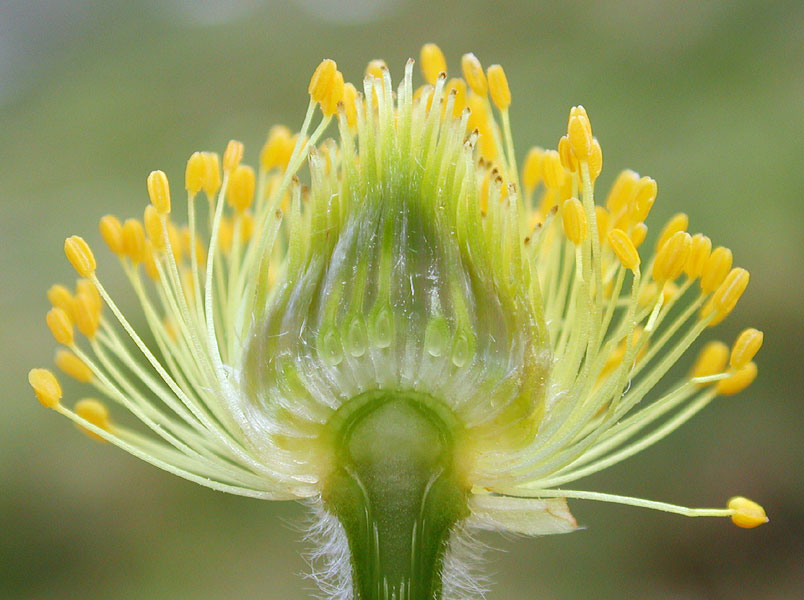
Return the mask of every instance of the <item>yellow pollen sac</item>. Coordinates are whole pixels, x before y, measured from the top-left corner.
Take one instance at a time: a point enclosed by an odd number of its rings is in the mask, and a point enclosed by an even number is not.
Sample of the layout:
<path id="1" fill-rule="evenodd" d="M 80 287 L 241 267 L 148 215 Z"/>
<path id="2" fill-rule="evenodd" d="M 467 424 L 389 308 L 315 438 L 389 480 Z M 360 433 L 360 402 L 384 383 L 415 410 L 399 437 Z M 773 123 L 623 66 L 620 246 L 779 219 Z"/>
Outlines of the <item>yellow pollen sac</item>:
<path id="1" fill-rule="evenodd" d="M 358 94 L 354 85 L 350 83 L 345 83 L 342 102 L 343 104 L 348 128 L 353 131 L 356 129 L 357 121 L 357 100 Z"/>
<path id="2" fill-rule="evenodd" d="M 255 173 L 251 167 L 244 165 L 239 165 L 231 174 L 229 183 L 226 194 L 228 202 L 238 213 L 242 213 L 250 207 L 253 202 L 256 182 Z"/>
<path id="3" fill-rule="evenodd" d="M 92 298 L 86 294 L 80 293 L 76 296 L 75 303 L 75 312 L 76 326 L 80 332 L 89 339 L 93 339 L 97 331 L 99 325 L 100 315 Z"/>
<path id="4" fill-rule="evenodd" d="M 549 150 L 544 153 L 543 166 L 543 175 L 545 184 L 548 188 L 558 190 L 563 186 L 568 177 L 566 170 L 562 165 L 560 157 L 558 152 L 554 150 Z"/>
<path id="5" fill-rule="evenodd" d="M 85 398 L 76 403 L 73 411 L 81 418 L 95 426 L 105 431 L 110 431 L 111 427 L 108 410 L 104 404 L 97 400 L 92 398 Z M 106 442 L 103 438 L 83 427 L 79 426 L 79 429 L 93 439 L 100 442 Z"/>
<path id="6" fill-rule="evenodd" d="M 717 247 L 710 255 L 705 264 L 700 281 L 700 287 L 705 294 L 711 293 L 719 287 L 726 277 L 732 265 L 733 258 L 732 253 L 728 248 L 722 247 Z"/>
<path id="7" fill-rule="evenodd" d="M 156 264 L 156 257 L 155 255 L 156 251 L 151 240 L 146 240 L 145 250 L 144 252 L 142 264 L 148 277 L 154 281 L 159 281 L 160 277 L 159 271 Z"/>
<path id="8" fill-rule="evenodd" d="M 697 357 L 690 374 L 690 378 L 696 378 L 707 377 L 719 374 L 724 372 L 728 360 L 729 350 L 727 345 L 719 341 L 711 341 L 704 346 Z"/>
<path id="9" fill-rule="evenodd" d="M 70 346 L 73 342 L 74 338 L 73 326 L 69 314 L 63 309 L 58 307 L 54 307 L 46 314 L 46 322 L 54 338 L 57 342 L 66 346 Z"/>
<path id="10" fill-rule="evenodd" d="M 635 187 L 639 179 L 639 175 L 635 172 L 631 170 L 625 170 L 620 173 L 612 186 L 610 191 L 606 200 L 606 206 L 612 215 L 618 215 L 631 201 Z"/>
<path id="11" fill-rule="evenodd" d="M 657 251 L 674 235 L 678 232 L 687 230 L 689 225 L 689 219 L 687 215 L 683 213 L 678 213 L 672 217 L 665 225 L 657 241 L 656 248 Z"/>
<path id="12" fill-rule="evenodd" d="M 558 152 L 562 166 L 569 172 L 576 173 L 579 171 L 578 159 L 573 151 L 570 143 L 568 137 L 565 135 L 560 138 L 558 146 Z"/>
<path id="13" fill-rule="evenodd" d="M 511 94 L 506 75 L 501 65 L 495 64 L 489 67 L 487 73 L 489 89 L 492 100 L 496 107 L 502 111 L 507 110 L 511 103 Z"/>
<path id="14" fill-rule="evenodd" d="M 385 61 L 381 59 L 372 59 L 368 64 L 365 71 L 366 76 L 371 76 L 377 79 L 383 80 L 383 69 L 387 70 L 387 65 Z"/>
<path id="15" fill-rule="evenodd" d="M 220 188 L 221 184 L 221 178 L 218 154 L 211 152 L 202 153 L 204 159 L 203 182 L 202 188 L 208 197 L 214 197 Z"/>
<path id="16" fill-rule="evenodd" d="M 228 254 L 231 250 L 233 238 L 233 226 L 231 220 L 224 216 L 221 220 L 218 231 L 218 245 L 225 254 Z"/>
<path id="17" fill-rule="evenodd" d="M 145 235 L 142 224 L 136 219 L 127 219 L 123 225 L 123 235 L 124 249 L 125 253 L 135 265 L 143 261 L 145 257 Z"/>
<path id="18" fill-rule="evenodd" d="M 58 284 L 54 284 L 47 290 L 47 298 L 53 307 L 57 307 L 63 309 L 68 315 L 72 312 L 73 295 L 65 286 Z"/>
<path id="19" fill-rule="evenodd" d="M 62 395 L 61 387 L 55 375 L 49 370 L 40 368 L 36 368 L 29 371 L 28 380 L 41 404 L 47 408 L 54 408 L 58 405 Z"/>
<path id="20" fill-rule="evenodd" d="M 754 328 L 747 328 L 739 335 L 732 348 L 730 359 L 730 366 L 734 369 L 740 369 L 751 361 L 760 349 L 764 339 L 764 333 Z"/>
<path id="21" fill-rule="evenodd" d="M 253 235 L 255 226 L 254 218 L 252 214 L 248 212 L 241 214 L 241 241 L 244 243 L 249 241 Z"/>
<path id="22" fill-rule="evenodd" d="M 79 279 L 76 283 L 76 294 L 83 294 L 89 297 L 98 312 L 100 312 L 103 304 L 102 299 L 98 290 L 94 283 L 88 279 Z"/>
<path id="23" fill-rule="evenodd" d="M 640 266 L 640 257 L 634 245 L 628 235 L 623 231 L 619 229 L 613 229 L 608 235 L 609 244 L 619 260 L 625 268 L 635 271 Z"/>
<path id="24" fill-rule="evenodd" d="M 597 179 L 602 171 L 603 162 L 602 149 L 597 138 L 592 138 L 592 145 L 590 154 L 587 160 L 590 178 L 593 182 Z"/>
<path id="25" fill-rule="evenodd" d="M 610 220 L 610 216 L 607 210 L 603 206 L 595 205 L 595 217 L 597 224 L 598 234 L 600 243 L 604 244 L 608 238 Z"/>
<path id="26" fill-rule="evenodd" d="M 124 255 L 122 226 L 119 220 L 114 215 L 106 215 L 99 221 L 99 230 L 102 237 L 109 248 L 116 255 L 120 256 Z"/>
<path id="27" fill-rule="evenodd" d="M 709 258 L 712 246 L 710 238 L 700 233 L 692 236 L 692 244 L 690 254 L 687 262 L 684 268 L 685 273 L 692 279 L 696 279 L 702 275 L 706 262 Z"/>
<path id="28" fill-rule="evenodd" d="M 225 149 L 223 156 L 223 167 L 224 173 L 230 173 L 238 167 L 242 159 L 244 151 L 244 147 L 242 143 L 236 140 L 230 140 Z"/>
<path id="29" fill-rule="evenodd" d="M 187 162 L 185 173 L 185 188 L 192 197 L 199 193 L 203 186 L 203 182 L 206 168 L 206 162 L 202 152 L 194 152 L 190 157 Z"/>
<path id="30" fill-rule="evenodd" d="M 629 218 L 634 222 L 644 221 L 647 217 L 657 197 L 657 184 L 655 180 L 649 177 L 645 176 L 637 181 L 632 192 L 633 194 L 629 208 Z"/>
<path id="31" fill-rule="evenodd" d="M 95 272 L 96 266 L 95 258 L 90 248 L 86 242 L 82 237 L 74 235 L 66 239 L 64 245 L 64 250 L 68 259 L 76 271 L 83 277 L 89 277 Z"/>
<path id="32" fill-rule="evenodd" d="M 308 88 L 308 92 L 314 102 L 320 102 L 327 94 L 337 71 L 337 66 L 334 60 L 328 59 L 324 59 L 315 70 L 311 78 Z"/>
<path id="33" fill-rule="evenodd" d="M 647 235 L 648 229 L 646 225 L 642 221 L 634 225 L 631 232 L 630 236 L 631 240 L 636 248 L 639 248 L 644 241 Z"/>
<path id="34" fill-rule="evenodd" d="M 580 160 L 587 160 L 591 152 L 593 139 L 591 125 L 587 117 L 583 114 L 575 114 L 570 116 L 568 126 L 568 139 L 575 156 Z"/>
<path id="35" fill-rule="evenodd" d="M 748 529 L 757 527 L 769 521 L 764 509 L 757 503 L 743 497 L 732 497 L 728 503 L 728 508 L 736 512 L 731 517 L 733 523 L 739 527 Z"/>
<path id="36" fill-rule="evenodd" d="M 163 171 L 157 170 L 150 173 L 147 179 L 147 188 L 151 204 L 152 204 L 160 215 L 169 214 L 171 209 L 171 205 L 169 183 L 166 175 Z"/>
<path id="37" fill-rule="evenodd" d="M 55 363 L 58 368 L 67 375 L 78 381 L 85 383 L 91 382 L 93 378 L 92 372 L 86 364 L 73 353 L 65 349 L 59 349 L 56 354 L 55 359 Z"/>
<path id="38" fill-rule="evenodd" d="M 295 143 L 291 132 L 286 126 L 278 125 L 271 128 L 266 142 L 261 151 L 260 158 L 261 167 L 267 172 L 275 168 L 282 170 L 286 168 L 290 160 Z"/>
<path id="39" fill-rule="evenodd" d="M 729 377 L 718 382 L 716 389 L 718 394 L 727 396 L 737 394 L 741 392 L 751 385 L 755 379 L 758 373 L 757 365 L 753 362 L 748 362 L 740 368 L 731 372 Z"/>
<path id="40" fill-rule="evenodd" d="M 655 280 L 661 282 L 676 279 L 681 273 L 688 259 L 691 247 L 691 237 L 686 231 L 678 231 L 663 244 L 657 253 L 653 267 L 652 275 Z"/>
<path id="41" fill-rule="evenodd" d="M 473 53 L 467 53 L 462 56 L 461 64 L 464 78 L 471 89 L 474 93 L 480 96 L 486 96 L 488 92 L 488 83 L 484 71 L 480 62 Z"/>
<path id="42" fill-rule="evenodd" d="M 562 205 L 562 219 L 565 235 L 573 244 L 578 245 L 587 237 L 587 221 L 583 206 L 577 198 L 570 198 Z"/>
<path id="43" fill-rule="evenodd" d="M 736 305 L 739 299 L 745 290 L 749 282 L 750 276 L 747 270 L 740 268 L 736 268 L 731 270 L 723 282 L 716 291 L 712 299 L 714 307 L 719 313 L 726 315 L 730 313 Z"/>
<path id="44" fill-rule="evenodd" d="M 435 84 L 440 73 L 446 73 L 447 69 L 446 62 L 444 55 L 440 48 L 435 43 L 427 43 L 421 47 L 420 56 L 421 68 L 424 79 L 431 85 Z"/>
<path id="45" fill-rule="evenodd" d="M 166 247 L 163 229 L 160 215 L 153 205 L 148 205 L 144 212 L 144 226 L 149 238 L 155 250 L 159 251 L 163 251 Z"/>
<path id="46" fill-rule="evenodd" d="M 522 172 L 522 183 L 527 194 L 531 193 L 541 181 L 542 177 L 542 164 L 544 156 L 544 149 L 539 147 L 532 147 L 529 151 L 524 162 Z"/>
<path id="47" fill-rule="evenodd" d="M 466 84 L 464 80 L 460 78 L 452 78 L 445 84 L 445 94 L 454 93 L 453 116 L 455 118 L 459 117 L 466 106 L 467 100 L 467 93 Z M 446 110 L 446 105 L 443 105 L 442 110 Z"/>

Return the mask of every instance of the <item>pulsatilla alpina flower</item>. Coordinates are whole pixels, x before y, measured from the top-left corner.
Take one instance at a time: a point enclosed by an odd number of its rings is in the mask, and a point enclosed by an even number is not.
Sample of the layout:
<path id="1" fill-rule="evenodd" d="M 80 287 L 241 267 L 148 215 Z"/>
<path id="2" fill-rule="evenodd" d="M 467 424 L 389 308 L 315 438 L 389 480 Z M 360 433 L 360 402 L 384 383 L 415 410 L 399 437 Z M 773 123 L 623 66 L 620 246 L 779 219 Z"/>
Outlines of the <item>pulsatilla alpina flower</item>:
<path id="1" fill-rule="evenodd" d="M 747 270 L 732 267 L 732 253 L 701 234 L 689 235 L 687 216 L 679 213 L 663 227 L 652 251 L 641 250 L 658 187 L 653 179 L 623 170 L 602 202 L 596 203 L 595 182 L 602 169 L 602 152 L 584 108 L 574 107 L 557 150 L 532 149 L 518 169 L 508 115 L 511 96 L 504 71 L 498 64 L 485 71 L 472 53 L 462 57 L 463 78 L 447 79 L 443 54 L 432 44 L 421 50 L 425 85 L 414 89 L 412 59 L 397 90 L 383 61 L 371 61 L 360 94 L 327 59 L 311 77 L 309 106 L 300 132 L 272 128 L 256 169 L 242 164 L 243 145 L 231 141 L 224 153 L 194 152 L 186 165 L 187 226 L 174 221 L 168 177 L 157 170 L 146 179 L 150 200 L 142 221 L 104 216 L 99 233 L 120 262 L 142 307 L 144 334 L 132 325 L 99 279 L 93 254 L 82 237 L 68 237 L 64 251 L 80 276 L 75 291 L 57 284 L 48 291 L 47 324 L 61 347 L 55 359 L 60 370 L 96 389 L 71 408 L 62 402 L 60 385 L 50 370 L 34 369 L 29 378 L 41 403 L 74 421 L 84 431 L 180 476 L 217 490 L 264 499 L 312 499 L 326 533 L 322 587 L 332 596 L 368 598 L 435 598 L 473 594 L 472 583 L 459 576 L 462 537 L 475 526 L 537 535 L 575 530 L 566 498 L 616 502 L 693 516 L 728 516 L 742 528 L 767 521 L 761 506 L 738 496 L 721 509 L 693 509 L 636 498 L 565 489 L 564 485 L 619 462 L 667 436 L 718 396 L 735 394 L 753 382 L 762 332 L 747 328 L 730 348 L 719 341 L 705 345 L 690 374 L 670 386 L 662 379 L 702 333 L 729 315 L 749 282 Z M 130 411 L 145 427 L 132 429 L 113 418 L 120 409 Z M 321 139 L 334 120 L 339 139 Z"/>

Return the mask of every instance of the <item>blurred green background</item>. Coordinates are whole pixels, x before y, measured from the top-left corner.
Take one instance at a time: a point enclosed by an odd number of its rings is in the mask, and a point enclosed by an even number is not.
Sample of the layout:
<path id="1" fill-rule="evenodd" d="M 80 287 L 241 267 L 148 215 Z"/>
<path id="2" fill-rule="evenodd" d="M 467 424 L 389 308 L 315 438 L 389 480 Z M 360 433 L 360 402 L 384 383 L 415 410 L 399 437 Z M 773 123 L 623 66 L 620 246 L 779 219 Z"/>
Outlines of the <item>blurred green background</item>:
<path id="1" fill-rule="evenodd" d="M 649 224 L 655 233 L 663 219 L 680 209 L 689 213 L 692 228 L 733 249 L 736 262 L 752 271 L 752 283 L 735 312 L 717 331 L 729 343 L 745 325 L 766 331 L 758 381 L 741 396 L 721 399 L 672 437 L 631 460 L 575 486 L 699 506 L 720 506 L 736 492 L 761 501 L 772 519 L 766 527 L 741 531 L 725 520 L 692 519 L 612 505 L 571 502 L 583 530 L 568 536 L 534 539 L 482 536 L 493 548 L 487 568 L 496 584 L 488 598 L 674 598 L 784 599 L 804 596 L 804 442 L 802 286 L 804 159 L 804 2 L 621 2 L 571 3 L 393 0 L 260 2 L 203 0 L 34 2 L 0 2 L 0 276 L 2 280 L 0 442 L 0 598 L 307 598 L 311 591 L 299 528 L 306 512 L 299 504 L 256 502 L 213 492 L 161 472 L 117 450 L 95 444 L 36 402 L 26 382 L 27 369 L 51 361 L 54 345 L 44 323 L 47 286 L 74 279 L 60 249 L 65 236 L 80 232 L 100 248 L 97 219 L 106 212 L 139 217 L 146 201 L 145 175 L 160 167 L 178 181 L 193 149 L 221 149 L 231 136 L 243 140 L 252 163 L 269 127 L 278 121 L 297 128 L 305 109 L 307 78 L 322 57 L 334 57 L 348 79 L 359 80 L 368 59 L 383 57 L 398 78 L 405 60 L 429 40 L 441 44 L 455 72 L 462 52 L 474 51 L 485 64 L 503 63 L 513 91 L 512 119 L 520 156 L 530 144 L 556 145 L 572 104 L 586 105 L 604 150 L 604 187 L 625 166 L 658 179 L 660 194 Z M 122 276 L 104 251 L 99 265 L 111 289 L 123 289 Z M 67 385 L 68 398 L 80 394 L 78 386 Z"/>

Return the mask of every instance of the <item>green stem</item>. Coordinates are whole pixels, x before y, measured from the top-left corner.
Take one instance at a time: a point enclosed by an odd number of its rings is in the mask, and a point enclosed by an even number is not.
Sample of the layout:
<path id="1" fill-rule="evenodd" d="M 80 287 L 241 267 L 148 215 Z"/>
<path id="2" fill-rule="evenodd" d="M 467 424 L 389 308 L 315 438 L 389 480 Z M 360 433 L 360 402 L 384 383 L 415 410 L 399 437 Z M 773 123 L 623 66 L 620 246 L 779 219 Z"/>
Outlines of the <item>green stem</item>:
<path id="1" fill-rule="evenodd" d="M 459 429 L 452 416 L 440 403 L 421 393 L 377 391 L 359 396 L 345 405 L 328 425 L 335 450 L 336 466 L 324 486 L 324 504 L 343 524 L 349 542 L 355 598 L 359 600 L 439 600 L 442 596 L 441 570 L 453 526 L 468 514 L 466 489 L 459 480 L 454 463 L 456 434 Z"/>

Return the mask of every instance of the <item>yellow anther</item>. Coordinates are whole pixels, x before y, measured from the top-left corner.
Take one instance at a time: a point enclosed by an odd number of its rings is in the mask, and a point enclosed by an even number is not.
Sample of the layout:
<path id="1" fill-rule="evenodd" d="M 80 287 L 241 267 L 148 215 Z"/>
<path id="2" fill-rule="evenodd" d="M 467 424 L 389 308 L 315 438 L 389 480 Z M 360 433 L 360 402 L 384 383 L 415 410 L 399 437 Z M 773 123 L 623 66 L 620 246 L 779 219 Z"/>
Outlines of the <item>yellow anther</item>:
<path id="1" fill-rule="evenodd" d="M 69 314 L 63 309 L 59 307 L 54 307 L 46 314 L 46 322 L 55 340 L 59 343 L 68 346 L 72 344 L 74 339 L 73 325 Z"/>
<path id="2" fill-rule="evenodd" d="M 565 235 L 573 244 L 577 245 L 581 244 L 587 235 L 587 221 L 585 212 L 582 203 L 576 198 L 570 198 L 562 205 L 562 219 Z"/>
<path id="3" fill-rule="evenodd" d="M 357 124 L 357 102 L 358 94 L 354 85 L 350 83 L 345 83 L 342 102 L 343 102 L 347 125 L 353 132 L 356 128 Z"/>
<path id="4" fill-rule="evenodd" d="M 211 152 L 202 153 L 204 161 L 203 178 L 203 183 L 202 188 L 208 197 L 212 197 L 219 191 L 221 184 L 221 180 L 219 160 L 217 153 Z"/>
<path id="5" fill-rule="evenodd" d="M 579 171 L 578 159 L 573 152 L 568 137 L 565 135 L 559 139 L 558 150 L 560 160 L 563 167 L 568 171 L 574 173 Z"/>
<path id="6" fill-rule="evenodd" d="M 145 235 L 142 224 L 136 219 L 127 219 L 123 225 L 123 244 L 125 253 L 133 263 L 137 264 L 143 261 L 145 256 Z"/>
<path id="7" fill-rule="evenodd" d="M 723 282 L 714 293 L 712 300 L 715 310 L 726 316 L 732 311 L 749 283 L 750 276 L 747 270 L 740 268 L 736 268 L 731 270 Z"/>
<path id="8" fill-rule="evenodd" d="M 240 163 L 242 159 L 244 151 L 244 147 L 242 143 L 236 140 L 230 140 L 225 148 L 223 156 L 223 169 L 224 173 L 229 173 L 236 169 Z"/>
<path id="9" fill-rule="evenodd" d="M 241 240 L 244 244 L 249 241 L 253 235 L 255 227 L 255 222 L 254 218 L 252 214 L 248 212 L 241 214 Z"/>
<path id="10" fill-rule="evenodd" d="M 183 246 L 180 234 L 176 225 L 171 222 L 167 222 L 168 240 L 169 241 L 172 253 L 177 264 L 181 263 L 183 259 Z"/>
<path id="11" fill-rule="evenodd" d="M 693 366 L 690 375 L 691 378 L 699 378 L 717 375 L 724 372 L 727 364 L 729 353 L 729 349 L 727 345 L 720 341 L 709 341 L 702 349 L 699 353 Z"/>
<path id="12" fill-rule="evenodd" d="M 635 271 L 640 266 L 640 257 L 633 243 L 627 234 L 620 229 L 613 229 L 608 235 L 609 244 L 617 257 L 625 268 Z"/>
<path id="13" fill-rule="evenodd" d="M 147 233 L 148 237 L 156 251 L 163 251 L 166 246 L 162 223 L 160 215 L 153 205 L 148 205 L 144 212 L 144 226 Z"/>
<path id="14" fill-rule="evenodd" d="M 591 152 L 593 139 L 591 125 L 587 116 L 579 111 L 575 110 L 575 114 L 571 113 L 568 124 L 567 136 L 573 152 L 579 160 L 586 160 L 589 156 Z M 574 110 L 579 107 L 574 107 Z"/>
<path id="15" fill-rule="evenodd" d="M 124 255 L 122 226 L 119 220 L 114 215 L 106 215 L 99 221 L 99 227 L 100 233 L 106 244 L 113 253 L 119 256 Z"/>
<path id="16" fill-rule="evenodd" d="M 740 369 L 751 361 L 760 349 L 763 343 L 764 337 L 763 332 L 753 328 L 749 328 L 740 333 L 731 350 L 730 363 L 731 369 Z"/>
<path id="17" fill-rule="evenodd" d="M 92 382 L 93 374 L 89 367 L 79 358 L 74 354 L 68 350 L 64 349 L 59 349 L 56 354 L 55 359 L 55 363 L 58 368 L 67 375 L 81 382 L 86 383 Z"/>
<path id="18" fill-rule="evenodd" d="M 674 235 L 678 232 L 687 230 L 689 225 L 689 219 L 687 215 L 683 213 L 678 213 L 672 217 L 668 221 L 660 234 L 656 244 L 656 251 L 660 250 L 665 243 Z"/>
<path id="19" fill-rule="evenodd" d="M 490 119 L 487 103 L 483 98 L 471 92 L 466 100 L 471 111 L 467 124 L 467 129 L 471 131 L 476 129 L 479 134 L 478 145 L 481 156 L 487 161 L 492 162 L 496 160 L 498 155 L 498 151 Z"/>
<path id="20" fill-rule="evenodd" d="M 229 203 L 237 212 L 241 213 L 248 209 L 253 202 L 256 182 L 255 173 L 251 167 L 244 165 L 240 165 L 232 171 L 226 195 Z"/>
<path id="21" fill-rule="evenodd" d="M 147 179 L 147 188 L 151 204 L 154 206 L 158 213 L 163 215 L 170 213 L 171 207 L 169 184 L 167 177 L 163 171 L 157 170 L 150 173 Z"/>
<path id="22" fill-rule="evenodd" d="M 647 226 L 643 222 L 639 222 L 634 225 L 631 231 L 630 237 L 635 247 L 635 248 L 639 248 L 644 241 L 646 237 L 648 230 Z"/>
<path id="23" fill-rule="evenodd" d="M 383 70 L 387 70 L 387 65 L 385 61 L 381 59 L 372 59 L 368 64 L 365 71 L 365 75 L 374 77 L 374 78 L 382 80 L 383 78 Z"/>
<path id="24" fill-rule="evenodd" d="M 100 312 L 103 304 L 101 296 L 96 286 L 91 280 L 82 278 L 76 281 L 76 294 L 85 294 L 91 299 L 97 311 Z"/>
<path id="25" fill-rule="evenodd" d="M 541 181 L 542 177 L 542 166 L 544 155 L 544 149 L 539 147 L 532 147 L 529 151 L 524 162 L 522 172 L 522 183 L 527 194 L 531 193 Z"/>
<path id="26" fill-rule="evenodd" d="M 337 66 L 334 60 L 328 59 L 324 59 L 316 68 L 311 78 L 308 88 L 308 92 L 314 102 L 320 102 L 327 94 L 337 71 Z"/>
<path id="27" fill-rule="evenodd" d="M 600 243 L 604 244 L 607 239 L 610 228 L 610 216 L 607 210 L 603 206 L 595 205 L 595 217 L 597 225 L 598 234 Z"/>
<path id="28" fill-rule="evenodd" d="M 632 222 L 644 221 L 647 217 L 656 199 L 657 193 L 657 182 L 650 177 L 644 176 L 637 181 L 632 192 L 633 194 L 629 208 L 629 217 Z"/>
<path id="29" fill-rule="evenodd" d="M 467 53 L 462 56 L 461 64 L 464 78 L 471 89 L 474 93 L 480 96 L 485 96 L 488 92 L 488 83 L 484 71 L 480 62 L 473 53 Z"/>
<path id="30" fill-rule="evenodd" d="M 75 298 L 75 324 L 79 331 L 89 339 L 93 339 L 98 329 L 100 318 L 100 312 L 91 296 L 83 293 L 78 293 Z"/>
<path id="31" fill-rule="evenodd" d="M 544 153 L 543 166 L 543 175 L 545 184 L 548 188 L 555 189 L 560 189 L 568 178 L 567 172 L 562 165 L 558 152 L 554 150 L 549 150 Z"/>
<path id="32" fill-rule="evenodd" d="M 507 78 L 503 69 L 499 64 L 494 64 L 489 67 L 487 73 L 489 90 L 492 100 L 496 107 L 502 111 L 507 110 L 511 103 L 511 93 L 508 85 Z"/>
<path id="33" fill-rule="evenodd" d="M 726 277 L 732 265 L 733 258 L 732 253 L 728 248 L 722 247 L 717 247 L 710 255 L 705 264 L 700 281 L 700 287 L 705 294 L 711 293 L 719 287 Z"/>
<path id="34" fill-rule="evenodd" d="M 592 138 L 592 145 L 590 154 L 587 160 L 590 178 L 593 182 L 597 179 L 602 171 L 603 162 L 602 149 L 597 139 L 598 138 Z"/>
<path id="35" fill-rule="evenodd" d="M 287 167 L 294 147 L 294 141 L 290 130 L 286 126 L 278 125 L 271 128 L 269 132 L 267 140 L 261 151 L 260 158 L 261 167 L 266 171 L 276 168 L 283 170 Z"/>
<path id="36" fill-rule="evenodd" d="M 730 373 L 729 377 L 718 382 L 716 389 L 717 393 L 721 395 L 734 395 L 741 392 L 751 385 L 755 379 L 758 372 L 757 365 L 753 362 L 749 362 L 738 369 L 734 370 Z"/>
<path id="37" fill-rule="evenodd" d="M 691 245 L 691 237 L 686 231 L 678 231 L 671 237 L 666 242 L 659 250 L 656 256 L 652 272 L 653 277 L 657 282 L 671 281 L 675 279 L 681 274 L 689 256 Z"/>
<path id="38" fill-rule="evenodd" d="M 146 240 L 142 264 L 148 277 L 154 281 L 159 281 L 160 275 L 156 262 L 157 259 L 155 255 L 156 252 L 153 244 L 151 240 Z"/>
<path id="39" fill-rule="evenodd" d="M 435 84 L 440 73 L 446 73 L 447 67 L 444 55 L 440 48 L 435 43 L 427 43 L 421 47 L 420 56 L 421 68 L 424 79 L 431 85 Z"/>
<path id="40" fill-rule="evenodd" d="M 631 201 L 635 187 L 639 179 L 639 175 L 631 170 L 623 170 L 618 176 L 611 188 L 606 201 L 606 206 L 612 215 L 618 215 Z"/>
<path id="41" fill-rule="evenodd" d="M 222 251 L 227 254 L 231 251 L 233 238 L 233 226 L 231 220 L 224 216 L 221 220 L 218 231 L 218 244 Z"/>
<path id="42" fill-rule="evenodd" d="M 72 305 L 74 300 L 73 295 L 65 286 L 58 284 L 54 284 L 47 290 L 47 298 L 53 307 L 61 308 L 68 316 L 72 311 Z"/>
<path id="43" fill-rule="evenodd" d="M 768 522 L 769 520 L 763 508 L 757 503 L 742 497 L 732 497 L 728 503 L 728 508 L 736 512 L 731 518 L 734 524 L 739 527 L 748 529 L 753 528 Z"/>
<path id="44" fill-rule="evenodd" d="M 329 116 L 335 113 L 337 109 L 337 105 L 343 97 L 344 89 L 344 82 L 342 74 L 338 71 L 336 63 L 330 59 L 326 59 L 319 64 L 311 79 L 308 90 L 313 101 L 318 103 L 324 115 Z"/>
<path id="45" fill-rule="evenodd" d="M 40 368 L 36 368 L 29 371 L 28 380 L 41 404 L 48 408 L 54 408 L 58 405 L 62 395 L 61 387 L 55 375 L 49 370 Z"/>
<path id="46" fill-rule="evenodd" d="M 202 190 L 205 175 L 206 163 L 203 153 L 199 152 L 194 152 L 190 157 L 187 162 L 185 173 L 185 188 L 190 195 L 194 196 Z"/>
<path id="47" fill-rule="evenodd" d="M 445 93 L 447 94 L 454 93 L 453 112 L 453 117 L 458 118 L 467 105 L 467 91 L 466 82 L 460 78 L 452 78 L 445 84 Z M 443 109 L 446 110 L 446 105 L 443 105 Z"/>
<path id="48" fill-rule="evenodd" d="M 64 245 L 64 250 L 68 259 L 76 271 L 83 277 L 89 277 L 95 272 L 96 266 L 95 258 L 90 248 L 84 239 L 79 236 L 74 235 L 66 239 Z"/>
<path id="49" fill-rule="evenodd" d="M 688 277 L 695 279 L 701 276 L 707 261 L 711 253 L 712 244 L 710 238 L 702 234 L 695 234 L 692 238 L 692 244 L 690 254 L 684 270 Z"/>
<path id="50" fill-rule="evenodd" d="M 108 411 L 105 405 L 95 399 L 89 398 L 85 398 L 76 403 L 74 411 L 81 418 L 100 429 L 109 432 L 111 428 Z M 100 442 L 105 442 L 106 440 L 86 428 L 79 426 L 79 429 L 93 439 Z"/>

